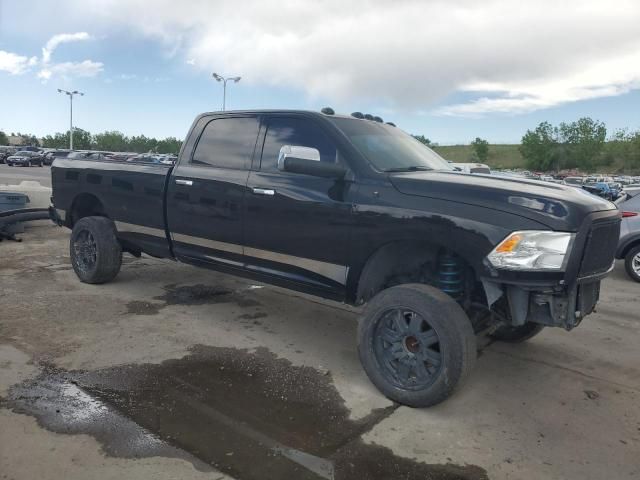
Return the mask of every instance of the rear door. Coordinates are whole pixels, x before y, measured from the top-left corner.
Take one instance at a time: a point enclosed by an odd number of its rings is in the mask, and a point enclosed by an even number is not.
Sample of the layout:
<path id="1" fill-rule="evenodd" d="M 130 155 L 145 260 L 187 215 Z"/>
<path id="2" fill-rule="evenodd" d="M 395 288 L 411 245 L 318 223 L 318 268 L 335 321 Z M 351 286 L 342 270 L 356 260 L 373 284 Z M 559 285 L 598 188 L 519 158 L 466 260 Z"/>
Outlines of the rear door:
<path id="1" fill-rule="evenodd" d="M 352 210 L 350 201 L 353 184 L 346 180 L 339 180 L 281 171 L 277 167 L 279 151 L 283 145 L 310 147 L 319 150 L 321 162 L 342 163 L 337 147 L 329 134 L 312 119 L 299 116 L 283 116 L 271 115 L 263 117 L 263 133 L 264 141 L 261 155 L 256 155 L 255 168 L 250 172 L 246 202 L 245 231 L 245 260 L 248 268 L 293 284 L 297 284 L 325 296 L 340 298 L 344 293 L 347 274 L 347 252 Z"/>
<path id="2" fill-rule="evenodd" d="M 240 267 L 243 262 L 243 205 L 248 175 L 257 140 L 259 124 L 256 116 L 248 115 L 203 118 L 199 120 L 191 135 L 198 136 L 194 147 L 185 150 L 169 181 L 167 201 L 167 220 L 174 247 L 175 256 L 183 260 L 196 260 Z"/>

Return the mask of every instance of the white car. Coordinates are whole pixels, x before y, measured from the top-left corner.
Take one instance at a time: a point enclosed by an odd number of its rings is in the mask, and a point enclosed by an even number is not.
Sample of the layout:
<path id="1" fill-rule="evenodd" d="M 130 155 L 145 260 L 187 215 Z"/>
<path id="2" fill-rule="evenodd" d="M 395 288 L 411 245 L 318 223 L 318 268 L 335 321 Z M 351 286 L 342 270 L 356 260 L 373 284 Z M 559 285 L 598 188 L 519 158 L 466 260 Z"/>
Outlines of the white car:
<path id="1" fill-rule="evenodd" d="M 452 163 L 450 164 L 459 171 L 466 173 L 472 173 L 491 174 L 491 170 L 489 166 L 485 164 L 477 163 Z"/>

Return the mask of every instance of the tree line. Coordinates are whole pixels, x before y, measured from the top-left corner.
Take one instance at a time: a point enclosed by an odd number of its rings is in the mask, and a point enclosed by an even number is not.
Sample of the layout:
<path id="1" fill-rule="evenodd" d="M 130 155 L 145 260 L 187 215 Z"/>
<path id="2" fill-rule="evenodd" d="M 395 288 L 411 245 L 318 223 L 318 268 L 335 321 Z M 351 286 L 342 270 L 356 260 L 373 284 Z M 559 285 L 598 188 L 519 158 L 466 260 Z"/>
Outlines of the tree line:
<path id="1" fill-rule="evenodd" d="M 626 129 L 616 130 L 608 138 L 606 126 L 603 122 L 584 117 L 573 122 L 567 123 L 562 122 L 558 126 L 554 126 L 548 122 L 542 122 L 533 130 L 528 130 L 522 138 L 520 151 L 526 161 L 528 169 L 547 171 L 577 168 L 586 172 L 595 170 L 601 167 L 612 167 L 618 171 L 631 172 L 640 170 L 640 131 L 630 131 Z"/>
<path id="2" fill-rule="evenodd" d="M 159 139 L 142 135 L 127 136 L 118 131 L 107 131 L 102 133 L 94 134 L 79 128 L 74 128 L 73 141 L 74 150 L 95 150 L 121 152 L 129 152 L 144 153 L 149 152 L 178 154 L 182 141 L 174 137 Z M 69 131 L 63 133 L 59 132 L 52 135 L 47 135 L 39 141 L 34 135 L 17 133 L 10 135 L 21 137 L 21 145 L 28 145 L 46 148 L 69 148 Z M 8 145 L 7 135 L 0 131 L 0 145 Z"/>

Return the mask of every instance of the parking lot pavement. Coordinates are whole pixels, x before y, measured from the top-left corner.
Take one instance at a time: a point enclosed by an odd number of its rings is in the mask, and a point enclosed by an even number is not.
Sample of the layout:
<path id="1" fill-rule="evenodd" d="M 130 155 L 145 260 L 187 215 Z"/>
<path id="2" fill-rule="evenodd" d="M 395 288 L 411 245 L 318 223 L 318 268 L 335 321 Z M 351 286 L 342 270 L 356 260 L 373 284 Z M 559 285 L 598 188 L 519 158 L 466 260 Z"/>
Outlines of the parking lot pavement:
<path id="1" fill-rule="evenodd" d="M 0 164 L 0 185 L 7 185 L 18 184 L 24 180 L 38 181 L 42 186 L 51 187 L 51 171 L 50 166 L 36 167 L 11 167 L 5 164 Z"/>
<path id="2" fill-rule="evenodd" d="M 639 285 L 628 280 L 620 264 L 604 283 L 599 310 L 571 333 L 551 328 L 524 345 L 489 344 L 483 348 L 474 374 L 459 392 L 442 405 L 423 410 L 394 406 L 371 386 L 359 365 L 355 345 L 356 315 L 350 308 L 169 261 L 128 258 L 115 282 L 97 287 L 78 282 L 68 262 L 68 231 L 43 222 L 28 228 L 21 243 L 0 242 L 0 472 L 11 479 L 160 478 L 302 478 L 567 479 L 637 478 L 640 474 L 640 345 Z"/>

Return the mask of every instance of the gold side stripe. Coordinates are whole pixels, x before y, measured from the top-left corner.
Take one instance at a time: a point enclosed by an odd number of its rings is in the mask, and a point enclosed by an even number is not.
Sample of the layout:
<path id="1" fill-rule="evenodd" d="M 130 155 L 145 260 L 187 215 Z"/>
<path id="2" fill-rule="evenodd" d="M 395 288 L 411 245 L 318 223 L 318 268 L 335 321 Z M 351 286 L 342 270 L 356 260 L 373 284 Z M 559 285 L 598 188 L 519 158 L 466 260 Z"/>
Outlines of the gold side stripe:
<path id="1" fill-rule="evenodd" d="M 345 284 L 346 282 L 348 267 L 325 262 L 289 255 L 276 252 L 258 249 L 250 247 L 245 247 L 244 252 L 246 256 L 253 257 L 294 266 L 313 272 L 330 279 L 341 284 Z"/>
<path id="2" fill-rule="evenodd" d="M 116 221 L 115 224 L 118 231 L 122 233 L 137 233 L 162 238 L 167 238 L 164 230 L 155 228 L 132 224 L 126 222 Z"/>
<path id="3" fill-rule="evenodd" d="M 172 239 L 182 243 L 191 244 L 213 249 L 243 255 L 243 247 L 237 244 L 227 243 L 209 239 L 176 233 L 172 233 Z"/>
<path id="4" fill-rule="evenodd" d="M 265 250 L 229 243 L 182 234 L 176 233 L 172 233 L 172 239 L 178 242 L 195 245 L 222 251 L 261 259 L 294 266 L 313 272 L 344 285 L 346 281 L 349 267 L 321 261 Z"/>

